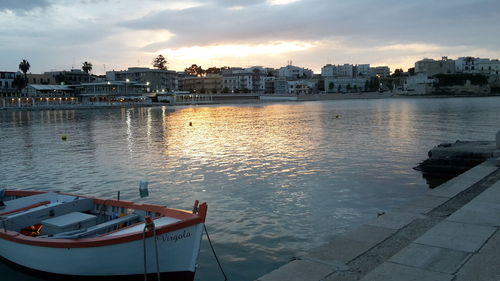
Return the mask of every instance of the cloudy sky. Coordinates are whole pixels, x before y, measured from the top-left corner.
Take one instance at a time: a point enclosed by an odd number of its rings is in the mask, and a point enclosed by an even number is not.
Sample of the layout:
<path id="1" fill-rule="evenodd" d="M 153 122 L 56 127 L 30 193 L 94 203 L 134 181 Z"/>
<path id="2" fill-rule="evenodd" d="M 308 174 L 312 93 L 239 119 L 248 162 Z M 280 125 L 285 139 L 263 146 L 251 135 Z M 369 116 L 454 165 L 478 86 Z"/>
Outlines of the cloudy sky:
<path id="1" fill-rule="evenodd" d="M 168 59 L 170 69 L 181 70 L 194 63 L 204 66 L 245 66 L 260 65 L 279 68 L 292 59 L 293 64 L 319 71 L 324 64 L 367 63 L 374 65 L 389 65 L 391 69 L 412 67 L 415 61 L 425 57 L 436 58 L 446 55 L 450 57 L 468 56 L 500 58 L 500 0 L 494 0 L 187 0 L 0 0 L 0 70 L 15 71 L 23 58 L 30 62 L 32 73 L 54 70 L 80 68 L 83 61 L 91 61 L 94 66 L 93 73 L 102 74 L 106 70 L 120 70 L 132 66 L 150 66 L 155 55 L 162 54 Z"/>

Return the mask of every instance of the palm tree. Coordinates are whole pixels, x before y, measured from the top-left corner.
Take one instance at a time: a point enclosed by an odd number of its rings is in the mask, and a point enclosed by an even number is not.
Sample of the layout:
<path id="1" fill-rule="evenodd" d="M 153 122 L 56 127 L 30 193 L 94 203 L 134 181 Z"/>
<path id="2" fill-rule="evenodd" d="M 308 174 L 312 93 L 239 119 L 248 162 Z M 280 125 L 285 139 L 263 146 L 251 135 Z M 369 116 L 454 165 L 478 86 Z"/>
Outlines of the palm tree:
<path id="1" fill-rule="evenodd" d="M 85 61 L 84 63 L 83 61 L 82 69 L 85 73 L 89 74 L 89 73 L 92 69 L 93 66 L 91 62 L 89 62 Z M 90 74 L 89 76 L 89 83 L 90 81 Z"/>
<path id="2" fill-rule="evenodd" d="M 23 59 L 21 63 L 20 61 L 19 68 L 24 74 L 24 77 L 27 82 L 27 72 L 29 71 L 30 67 L 30 66 L 29 62 L 25 59 Z"/>

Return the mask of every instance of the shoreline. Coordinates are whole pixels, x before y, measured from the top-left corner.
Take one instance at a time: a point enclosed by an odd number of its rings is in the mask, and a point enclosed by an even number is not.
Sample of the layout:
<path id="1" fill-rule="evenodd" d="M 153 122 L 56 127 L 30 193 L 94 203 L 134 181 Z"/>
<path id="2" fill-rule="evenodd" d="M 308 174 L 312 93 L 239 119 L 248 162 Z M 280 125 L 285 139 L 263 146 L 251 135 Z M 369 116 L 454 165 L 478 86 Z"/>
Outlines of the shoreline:
<path id="1" fill-rule="evenodd" d="M 125 108 L 148 107 L 171 106 L 209 105 L 228 104 L 268 103 L 291 102 L 318 101 L 341 100 L 356 100 L 363 99 L 367 100 L 376 99 L 389 99 L 393 98 L 397 99 L 404 98 L 410 99 L 431 98 L 441 99 L 448 98 L 466 98 L 489 97 L 500 97 L 500 94 L 478 95 L 405 95 L 386 92 L 382 93 L 374 92 L 364 92 L 360 93 L 328 94 L 320 94 L 297 96 L 295 96 L 262 95 L 266 97 L 272 97 L 275 99 L 229 99 L 222 101 L 212 102 L 208 103 L 204 102 L 200 103 L 183 103 L 175 104 L 156 102 L 152 103 L 109 105 L 105 104 L 101 105 L 91 105 L 87 104 L 77 105 L 61 105 L 47 106 L 25 107 L 4 107 L 0 108 L 0 111 L 32 111 L 55 110 L 70 110 L 114 108 Z"/>

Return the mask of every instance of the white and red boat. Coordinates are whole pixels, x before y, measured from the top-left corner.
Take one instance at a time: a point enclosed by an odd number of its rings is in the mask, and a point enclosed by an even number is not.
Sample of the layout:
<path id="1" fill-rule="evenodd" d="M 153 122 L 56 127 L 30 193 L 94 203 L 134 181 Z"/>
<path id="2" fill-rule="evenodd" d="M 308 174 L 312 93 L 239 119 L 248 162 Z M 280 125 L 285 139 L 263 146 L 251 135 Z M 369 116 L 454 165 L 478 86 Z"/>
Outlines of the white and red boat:
<path id="1" fill-rule="evenodd" d="M 131 202 L 107 199 L 101 199 L 62 193 L 34 191 L 3 190 L 3 204 L 0 203 L 0 256 L 9 261 L 22 267 L 50 275 L 54 274 L 68 277 L 85 276 L 92 279 L 116 277 L 120 279 L 131 277 L 138 281 L 143 275 L 151 281 L 161 277 L 165 280 L 190 280 L 194 279 L 207 210 L 207 203 L 200 204 L 196 201 L 192 211 L 179 210 L 151 204 L 138 204 Z"/>

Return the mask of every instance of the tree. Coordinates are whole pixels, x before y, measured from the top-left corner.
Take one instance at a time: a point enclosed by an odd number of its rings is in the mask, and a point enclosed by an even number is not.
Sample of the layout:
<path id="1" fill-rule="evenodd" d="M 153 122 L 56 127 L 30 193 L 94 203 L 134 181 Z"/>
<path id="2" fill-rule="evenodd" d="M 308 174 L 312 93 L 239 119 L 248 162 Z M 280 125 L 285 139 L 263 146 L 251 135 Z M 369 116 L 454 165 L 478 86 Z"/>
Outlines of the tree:
<path id="1" fill-rule="evenodd" d="M 93 66 L 91 62 L 88 62 L 86 61 L 82 63 L 82 69 L 87 75 L 91 71 Z M 90 78 L 91 78 L 89 74 L 89 81 L 90 83 Z"/>
<path id="2" fill-rule="evenodd" d="M 342 89 L 341 85 L 338 85 L 337 92 L 341 92 Z"/>
<path id="3" fill-rule="evenodd" d="M 328 85 L 328 88 L 329 92 L 333 92 L 334 88 L 335 88 L 335 84 L 332 82 L 331 81 Z"/>
<path id="4" fill-rule="evenodd" d="M 226 93 L 225 94 L 229 93 L 229 88 L 228 87 L 224 87 L 222 91 L 222 93 Z"/>
<path id="5" fill-rule="evenodd" d="M 204 76 L 206 72 L 201 66 L 196 66 L 198 65 L 194 64 L 184 70 L 185 73 L 189 75 L 198 76 Z"/>
<path id="6" fill-rule="evenodd" d="M 370 88 L 370 84 L 369 80 L 366 80 L 365 82 L 364 91 L 367 92 L 368 92 Z"/>
<path id="7" fill-rule="evenodd" d="M 168 64 L 167 60 L 160 54 L 152 62 L 154 67 L 161 70 L 167 70 L 166 64 Z"/>
<path id="8" fill-rule="evenodd" d="M 394 73 L 390 76 L 396 77 L 400 77 L 403 76 L 404 71 L 402 70 L 404 69 L 399 68 L 401 69 L 395 69 Z"/>
<path id="9" fill-rule="evenodd" d="M 24 59 L 20 62 L 19 67 L 19 69 L 24 73 L 24 77 L 27 82 L 27 72 L 29 71 L 30 67 L 30 66 L 29 62 L 25 59 Z"/>
<path id="10" fill-rule="evenodd" d="M 411 75 L 415 75 L 415 68 L 413 67 L 408 69 L 408 73 Z"/>
<path id="11" fill-rule="evenodd" d="M 346 87 L 346 91 L 349 92 L 351 91 L 351 87 L 350 82 Z"/>
<path id="12" fill-rule="evenodd" d="M 358 91 L 358 86 L 356 85 L 354 85 L 353 89 L 355 90 L 353 91 L 357 93 Z"/>
<path id="13" fill-rule="evenodd" d="M 27 83 L 27 79 L 24 77 L 17 75 L 14 79 L 12 83 L 12 86 L 19 90 L 19 91 L 26 87 Z"/>

